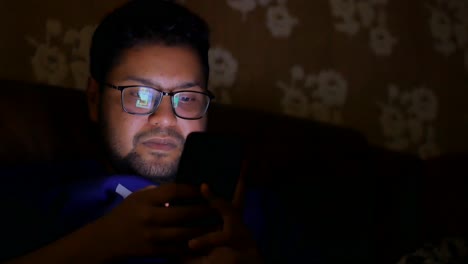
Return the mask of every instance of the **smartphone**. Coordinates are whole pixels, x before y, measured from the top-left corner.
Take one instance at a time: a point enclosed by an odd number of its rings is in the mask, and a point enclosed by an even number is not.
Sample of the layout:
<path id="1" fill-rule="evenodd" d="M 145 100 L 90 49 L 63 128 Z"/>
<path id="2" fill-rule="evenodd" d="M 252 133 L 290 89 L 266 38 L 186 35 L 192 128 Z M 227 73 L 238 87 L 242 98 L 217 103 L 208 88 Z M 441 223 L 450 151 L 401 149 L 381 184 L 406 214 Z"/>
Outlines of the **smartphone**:
<path id="1" fill-rule="evenodd" d="M 244 154 L 244 144 L 241 138 L 233 135 L 227 134 L 208 132 L 192 132 L 187 136 L 183 151 L 179 163 L 178 170 L 175 181 L 179 183 L 189 184 L 198 186 L 206 182 L 213 194 L 228 201 L 232 201 L 233 199 L 239 177 L 241 172 L 242 162 Z"/>

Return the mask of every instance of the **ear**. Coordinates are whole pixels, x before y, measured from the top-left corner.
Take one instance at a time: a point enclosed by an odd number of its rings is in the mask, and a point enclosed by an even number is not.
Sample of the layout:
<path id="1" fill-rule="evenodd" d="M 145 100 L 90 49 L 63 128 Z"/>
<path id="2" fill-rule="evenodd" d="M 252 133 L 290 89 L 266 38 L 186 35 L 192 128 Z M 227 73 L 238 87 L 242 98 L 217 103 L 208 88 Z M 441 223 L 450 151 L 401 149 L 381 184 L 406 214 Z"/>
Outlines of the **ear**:
<path id="1" fill-rule="evenodd" d="M 90 119 L 94 122 L 98 122 L 99 116 L 100 99 L 101 95 L 100 87 L 98 83 L 94 78 L 90 77 L 88 79 L 88 83 L 86 91 L 88 106 L 88 110 Z"/>

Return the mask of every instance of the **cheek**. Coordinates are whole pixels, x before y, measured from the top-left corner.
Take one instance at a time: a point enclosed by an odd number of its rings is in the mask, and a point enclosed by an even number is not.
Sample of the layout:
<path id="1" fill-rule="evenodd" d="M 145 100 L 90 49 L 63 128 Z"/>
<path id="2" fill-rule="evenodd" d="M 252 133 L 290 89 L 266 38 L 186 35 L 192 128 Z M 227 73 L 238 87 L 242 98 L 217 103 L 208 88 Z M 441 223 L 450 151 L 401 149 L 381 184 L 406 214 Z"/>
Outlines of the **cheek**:
<path id="1" fill-rule="evenodd" d="M 206 125 L 207 121 L 206 118 L 203 118 L 199 120 L 179 120 L 179 127 L 184 137 L 186 138 L 189 133 L 197 131 L 205 131 L 206 129 Z"/>
<path id="2" fill-rule="evenodd" d="M 123 156 L 127 154 L 132 150 L 133 146 L 133 139 L 139 130 L 140 124 L 139 120 L 134 118 L 126 113 L 120 110 L 121 109 L 108 108 L 109 110 L 104 115 L 106 126 L 106 133 L 107 137 L 110 142 L 112 148 L 121 155 Z"/>

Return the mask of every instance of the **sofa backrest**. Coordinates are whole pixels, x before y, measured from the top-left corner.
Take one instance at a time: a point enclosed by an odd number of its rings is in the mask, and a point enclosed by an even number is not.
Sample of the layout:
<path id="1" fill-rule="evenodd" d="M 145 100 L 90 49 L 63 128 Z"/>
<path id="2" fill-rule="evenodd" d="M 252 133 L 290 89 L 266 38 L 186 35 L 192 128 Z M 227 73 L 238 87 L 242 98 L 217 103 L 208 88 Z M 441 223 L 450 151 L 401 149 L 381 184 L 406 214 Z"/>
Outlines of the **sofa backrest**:
<path id="1" fill-rule="evenodd" d="M 95 144 L 96 137 L 93 125 L 89 121 L 85 93 L 81 91 L 46 85 L 3 80 L 0 84 L 4 92 L 0 98 L 0 137 L 3 142 L 0 151 L 1 164 L 14 164 L 33 161 L 54 161 L 93 158 L 98 154 Z M 243 137 L 248 144 L 248 153 L 252 168 L 259 165 L 264 171 L 266 163 L 269 170 L 277 172 L 305 167 L 310 171 L 314 164 L 317 170 L 319 165 L 328 167 L 323 169 L 329 173 L 338 170 L 353 172 L 350 168 L 358 165 L 357 161 L 367 151 L 367 143 L 364 136 L 352 130 L 286 116 L 214 103 L 209 111 L 209 131 L 234 134 Z M 265 174 L 264 180 L 274 180 Z M 294 177 L 290 175 L 289 181 L 296 181 Z M 301 180 L 298 174 L 297 180 Z"/>
<path id="2" fill-rule="evenodd" d="M 46 85 L 32 84 L 14 81 L 1 81 L 2 93 L 0 100 L 0 137 L 2 141 L 0 151 L 0 164 L 18 164 L 24 162 L 67 160 L 83 158 L 94 153 L 88 134 L 90 130 L 84 93 L 79 91 Z"/>
<path id="3" fill-rule="evenodd" d="M 288 218 L 304 226 L 303 239 L 304 245 L 320 247 L 332 263 L 353 262 L 372 263 L 371 258 L 379 263 L 390 263 L 422 243 L 421 239 L 430 236 L 422 231 L 434 229 L 434 225 L 430 223 L 421 224 L 430 208 L 422 204 L 443 173 L 445 167 L 439 163 L 430 167 L 416 157 L 393 152 L 370 145 L 363 135 L 353 130 L 283 115 L 215 103 L 209 110 L 209 130 L 237 135 L 245 139 L 248 147 L 247 158 L 249 162 L 247 177 L 250 185 L 269 188 L 278 194 L 287 209 Z M 4 80 L 0 84 L 3 91 L 0 101 L 0 164 L 4 166 L 43 161 L 66 161 L 99 157 L 94 126 L 88 121 L 85 92 L 52 86 Z M 432 184 L 424 178 L 431 173 Z"/>

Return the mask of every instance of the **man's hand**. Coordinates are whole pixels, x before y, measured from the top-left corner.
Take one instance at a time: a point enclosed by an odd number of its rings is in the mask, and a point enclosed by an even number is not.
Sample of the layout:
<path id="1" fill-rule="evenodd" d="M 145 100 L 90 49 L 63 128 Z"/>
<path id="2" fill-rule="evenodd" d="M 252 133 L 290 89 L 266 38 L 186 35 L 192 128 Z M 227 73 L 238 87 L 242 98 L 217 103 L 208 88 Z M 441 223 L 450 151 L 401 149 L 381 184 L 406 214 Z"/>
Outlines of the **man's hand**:
<path id="1" fill-rule="evenodd" d="M 151 187 L 135 192 L 126 198 L 123 202 L 107 215 L 98 220 L 90 226 L 96 233 L 96 239 L 102 240 L 101 246 L 105 248 L 107 253 L 114 258 L 137 256 L 164 256 L 177 255 L 187 250 L 187 244 L 190 239 L 207 233 L 209 229 L 201 227 L 184 227 L 184 224 L 215 214 L 215 210 L 206 205 L 176 206 L 167 206 L 172 200 L 202 198 L 199 189 L 187 185 L 173 184 L 166 184 L 159 187 Z"/>
<path id="2" fill-rule="evenodd" d="M 202 264 L 215 263 L 261 263 L 261 258 L 257 249 L 256 244 L 247 228 L 243 223 L 239 207 L 238 197 L 236 197 L 234 203 L 231 203 L 222 199 L 214 197 L 211 193 L 207 185 L 203 184 L 201 188 L 202 195 L 208 200 L 211 207 L 217 210 L 222 217 L 223 221 L 223 225 L 221 229 L 195 238 L 189 241 L 189 248 L 195 251 L 208 251 L 207 255 L 190 259 L 185 263 L 193 264 L 204 263 Z"/>

